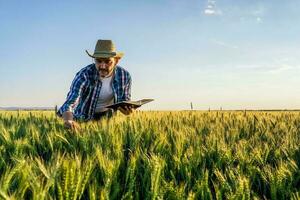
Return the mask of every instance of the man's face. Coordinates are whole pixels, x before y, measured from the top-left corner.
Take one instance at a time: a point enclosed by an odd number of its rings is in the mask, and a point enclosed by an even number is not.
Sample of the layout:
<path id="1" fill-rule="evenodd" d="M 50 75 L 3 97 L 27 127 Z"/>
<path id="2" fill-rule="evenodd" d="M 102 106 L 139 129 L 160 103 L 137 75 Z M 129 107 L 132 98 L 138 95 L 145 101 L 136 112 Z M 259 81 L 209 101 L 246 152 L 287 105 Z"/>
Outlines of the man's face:
<path id="1" fill-rule="evenodd" d="M 95 58 L 95 64 L 98 70 L 101 77 L 107 77 L 111 75 L 112 75 L 113 70 L 117 63 L 118 59 L 114 58 Z"/>

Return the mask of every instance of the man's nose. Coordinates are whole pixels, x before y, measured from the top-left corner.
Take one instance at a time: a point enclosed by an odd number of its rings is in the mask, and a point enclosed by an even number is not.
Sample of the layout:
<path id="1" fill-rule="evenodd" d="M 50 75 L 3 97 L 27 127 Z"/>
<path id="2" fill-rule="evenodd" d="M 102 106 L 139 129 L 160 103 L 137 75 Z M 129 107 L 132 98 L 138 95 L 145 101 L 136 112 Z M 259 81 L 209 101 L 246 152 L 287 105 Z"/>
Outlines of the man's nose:
<path id="1" fill-rule="evenodd" d="M 102 63 L 99 63 L 100 68 L 106 68 L 106 63 L 104 62 L 100 62 Z"/>

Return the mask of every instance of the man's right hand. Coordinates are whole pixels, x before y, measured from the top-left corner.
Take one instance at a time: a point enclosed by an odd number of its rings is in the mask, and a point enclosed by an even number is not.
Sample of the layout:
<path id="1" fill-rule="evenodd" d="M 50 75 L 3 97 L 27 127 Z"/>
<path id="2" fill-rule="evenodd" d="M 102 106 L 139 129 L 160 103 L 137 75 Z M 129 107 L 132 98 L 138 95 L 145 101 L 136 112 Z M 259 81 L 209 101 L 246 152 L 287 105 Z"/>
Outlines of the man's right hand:
<path id="1" fill-rule="evenodd" d="M 80 129 L 79 125 L 73 120 L 73 113 L 69 111 L 65 111 L 67 112 L 64 112 L 62 116 L 63 116 L 64 122 L 64 126 L 69 129 L 74 130 L 76 131 Z"/>
<path id="2" fill-rule="evenodd" d="M 74 130 L 76 131 L 80 129 L 79 124 L 72 120 L 65 120 L 64 122 L 64 126 L 69 129 Z"/>

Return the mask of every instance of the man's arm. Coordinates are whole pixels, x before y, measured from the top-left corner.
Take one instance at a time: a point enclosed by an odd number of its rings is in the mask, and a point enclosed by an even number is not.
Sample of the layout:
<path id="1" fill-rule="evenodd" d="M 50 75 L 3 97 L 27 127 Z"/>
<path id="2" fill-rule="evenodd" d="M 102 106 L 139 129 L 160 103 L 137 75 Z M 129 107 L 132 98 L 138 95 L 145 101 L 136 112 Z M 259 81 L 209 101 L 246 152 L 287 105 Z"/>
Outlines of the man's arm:
<path id="1" fill-rule="evenodd" d="M 68 93 L 66 101 L 59 110 L 57 114 L 63 118 L 65 122 L 69 121 L 73 121 L 73 114 L 74 108 L 78 105 L 79 99 L 86 84 L 86 78 L 83 73 L 82 75 L 79 71 L 79 73 L 77 73 L 71 85 L 69 93 Z"/>

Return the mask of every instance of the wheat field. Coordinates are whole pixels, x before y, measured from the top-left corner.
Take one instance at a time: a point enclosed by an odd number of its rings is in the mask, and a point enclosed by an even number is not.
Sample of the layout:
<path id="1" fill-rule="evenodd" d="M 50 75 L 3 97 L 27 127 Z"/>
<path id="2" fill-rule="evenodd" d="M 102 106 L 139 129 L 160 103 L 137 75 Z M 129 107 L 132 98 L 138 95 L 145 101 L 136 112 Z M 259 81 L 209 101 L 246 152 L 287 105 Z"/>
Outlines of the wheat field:
<path id="1" fill-rule="evenodd" d="M 206 112 L 202 111 L 180 111 L 176 112 L 138 111 L 130 116 L 117 115 L 110 119 L 104 119 L 100 121 L 80 123 L 81 129 L 76 132 L 64 129 L 62 120 L 56 117 L 53 111 L 0 111 L 0 199 L 34 199 L 38 200 L 49 199 L 125 199 L 229 199 L 300 199 L 300 112 L 259 112 L 217 111 Z"/>

